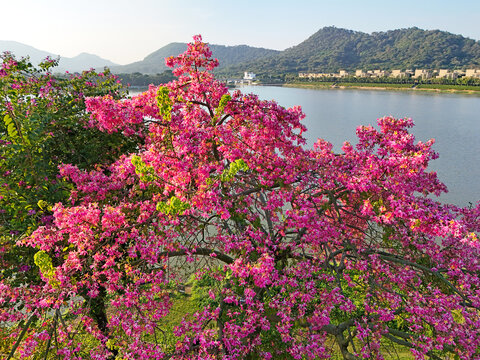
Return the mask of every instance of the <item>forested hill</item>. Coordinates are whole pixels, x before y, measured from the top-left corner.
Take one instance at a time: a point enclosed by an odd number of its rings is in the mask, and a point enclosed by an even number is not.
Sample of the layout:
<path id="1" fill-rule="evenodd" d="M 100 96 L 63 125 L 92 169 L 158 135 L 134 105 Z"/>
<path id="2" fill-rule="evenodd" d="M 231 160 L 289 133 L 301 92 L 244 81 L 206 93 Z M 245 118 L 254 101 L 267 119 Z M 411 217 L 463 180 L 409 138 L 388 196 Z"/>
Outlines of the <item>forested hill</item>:
<path id="1" fill-rule="evenodd" d="M 145 57 L 144 60 L 121 66 L 112 66 L 112 71 L 116 73 L 132 73 L 137 72 L 147 74 L 152 74 L 161 73 L 168 69 L 165 65 L 165 57 L 176 56 L 184 52 L 188 46 L 184 43 L 170 43 Z M 245 45 L 232 46 L 216 45 L 209 45 L 214 57 L 219 59 L 220 64 L 220 68 L 248 62 L 255 62 L 267 57 L 281 53 L 279 51 L 261 48 L 252 47 Z"/>
<path id="2" fill-rule="evenodd" d="M 443 68 L 454 69 L 471 67 L 480 68 L 480 42 L 444 31 L 436 30 L 424 30 L 417 28 L 401 29 L 384 32 L 375 32 L 371 34 L 333 27 L 324 27 L 301 43 L 283 51 L 252 47 L 245 45 L 232 46 L 216 45 L 209 45 L 215 57 L 220 61 L 219 73 L 231 77 L 241 76 L 245 70 L 261 75 L 268 75 L 272 78 L 279 74 L 305 72 L 336 72 L 341 69 L 350 70 L 360 69 L 367 70 L 418 69 L 416 68 L 437 69 Z M 61 58 L 57 71 L 80 71 L 91 67 L 102 68 L 109 65 L 114 73 L 128 73 L 157 74 L 166 71 L 165 58 L 183 53 L 186 49 L 186 43 L 172 43 L 155 51 L 140 61 L 125 65 L 118 65 L 94 55 L 81 54 L 74 58 Z M 7 50 L 12 51 L 18 56 L 29 55 L 33 62 L 37 63 L 47 56 L 57 57 L 49 53 L 23 44 L 8 41 L 0 41 L 0 53 Z"/>
<path id="3" fill-rule="evenodd" d="M 316 72 L 335 72 L 341 69 L 351 70 L 360 69 L 383 69 L 387 70 L 424 68 L 428 69 L 474 67 L 480 67 L 480 42 L 444 31 L 434 30 L 424 30 L 417 28 L 402 29 L 383 32 L 376 32 L 371 34 L 332 27 L 325 27 L 320 30 L 301 43 L 273 56 L 235 67 L 230 67 L 228 71 L 238 73 L 243 69 L 259 73 Z"/>

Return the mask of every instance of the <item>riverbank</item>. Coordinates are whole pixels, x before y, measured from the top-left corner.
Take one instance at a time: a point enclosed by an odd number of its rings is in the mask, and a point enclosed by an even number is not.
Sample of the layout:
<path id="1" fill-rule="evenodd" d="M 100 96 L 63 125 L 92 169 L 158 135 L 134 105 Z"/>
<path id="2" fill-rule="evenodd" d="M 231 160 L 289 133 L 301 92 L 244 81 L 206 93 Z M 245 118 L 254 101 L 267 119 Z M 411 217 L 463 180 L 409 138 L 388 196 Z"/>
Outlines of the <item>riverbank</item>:
<path id="1" fill-rule="evenodd" d="M 314 83 L 286 83 L 281 86 L 287 87 L 319 89 L 348 89 L 371 90 L 405 91 L 439 92 L 442 93 L 452 93 L 469 94 L 480 95 L 480 86 L 465 86 L 459 85 L 455 86 L 439 84 L 421 84 L 417 85 L 411 84 L 394 84 L 372 83 L 352 83 L 330 82 L 316 82 Z"/>

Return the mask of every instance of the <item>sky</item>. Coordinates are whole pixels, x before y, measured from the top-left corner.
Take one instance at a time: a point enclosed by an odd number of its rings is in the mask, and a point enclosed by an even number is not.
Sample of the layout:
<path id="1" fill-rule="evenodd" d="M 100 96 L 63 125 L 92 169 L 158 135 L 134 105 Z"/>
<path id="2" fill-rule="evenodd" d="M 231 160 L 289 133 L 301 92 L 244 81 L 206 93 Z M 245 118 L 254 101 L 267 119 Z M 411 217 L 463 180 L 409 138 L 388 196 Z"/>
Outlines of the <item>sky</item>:
<path id="1" fill-rule="evenodd" d="M 427 30 L 440 29 L 480 41 L 480 0 L 306 0 L 124 0 L 0 0 L 0 40 L 17 41 L 61 56 L 72 57 L 84 52 L 95 54 L 119 64 L 125 64 L 141 60 L 150 53 L 172 42 L 189 42 L 193 35 L 200 34 L 207 43 L 226 45 L 247 45 L 282 50 L 298 44 L 325 26 L 331 26 L 369 33 L 416 26 Z"/>

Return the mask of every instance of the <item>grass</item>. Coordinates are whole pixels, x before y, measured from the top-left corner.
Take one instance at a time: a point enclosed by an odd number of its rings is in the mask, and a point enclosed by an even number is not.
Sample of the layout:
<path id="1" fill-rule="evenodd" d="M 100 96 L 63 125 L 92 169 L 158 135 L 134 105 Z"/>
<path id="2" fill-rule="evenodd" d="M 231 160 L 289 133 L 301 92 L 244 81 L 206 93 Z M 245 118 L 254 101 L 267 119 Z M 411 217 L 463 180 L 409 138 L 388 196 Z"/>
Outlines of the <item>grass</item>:
<path id="1" fill-rule="evenodd" d="M 172 308 L 170 312 L 162 321 L 160 325 L 163 331 L 164 340 L 170 350 L 173 348 L 178 338 L 173 335 L 173 331 L 174 327 L 179 325 L 186 314 L 195 312 L 197 310 L 191 295 L 176 293 L 174 296 L 174 300 Z M 388 340 L 382 340 L 382 354 L 386 360 L 414 360 L 414 357 L 408 348 L 402 347 Z M 333 337 L 332 337 L 330 342 L 326 346 L 332 350 L 332 360 L 344 360 L 337 345 Z M 356 346 L 357 352 L 361 347 L 356 341 Z"/>
<path id="2" fill-rule="evenodd" d="M 372 88 L 385 89 L 414 90 L 436 90 L 450 92 L 480 92 L 480 86 L 455 85 L 433 84 L 420 84 L 416 86 L 412 84 L 378 83 L 368 83 L 346 82 L 310 82 L 302 83 L 298 82 L 296 83 L 287 83 L 286 86 L 290 87 L 313 88 L 329 88 L 333 87 L 350 88 Z"/>
<path id="3" fill-rule="evenodd" d="M 414 86 L 411 84 L 400 84 L 380 83 L 348 83 L 338 82 L 337 84 L 338 86 L 353 87 L 364 87 L 371 88 L 369 87 L 384 88 L 399 88 L 403 89 L 407 88 L 411 88 Z"/>
<path id="4" fill-rule="evenodd" d="M 175 345 L 179 339 L 173 332 L 176 326 L 180 325 L 185 315 L 194 313 L 198 310 L 192 300 L 190 295 L 179 293 L 175 293 L 170 296 L 173 301 L 172 307 L 168 315 L 162 319 L 159 325 L 158 338 L 159 342 L 163 344 L 163 350 L 166 352 L 171 352 L 175 349 Z"/>
<path id="5" fill-rule="evenodd" d="M 479 91 L 480 93 L 480 86 L 476 86 L 458 85 L 452 85 L 432 84 L 419 84 L 416 88 L 423 89 L 428 89 L 449 90 L 456 90 L 475 91 Z"/>
<path id="6" fill-rule="evenodd" d="M 168 353 L 175 349 L 175 345 L 179 338 L 175 336 L 173 332 L 176 326 L 180 325 L 182 320 L 187 314 L 191 314 L 198 310 L 198 306 L 191 295 L 175 292 L 171 294 L 173 302 L 170 313 L 159 323 L 159 329 L 156 335 L 157 341 L 163 344 L 163 350 Z M 386 360 L 414 360 L 413 356 L 408 348 L 402 347 L 388 340 L 382 340 L 381 350 L 383 355 Z M 332 351 L 332 360 L 344 360 L 333 337 L 331 337 L 329 342 L 325 345 Z M 6 340 L 0 336 L 0 356 L 6 356 L 13 344 L 12 340 Z M 357 352 L 361 347 L 359 342 L 355 342 Z M 18 354 L 15 355 L 14 359 L 17 359 Z M 152 337 L 151 341 L 155 341 Z M 352 351 L 350 346 L 350 351 Z"/>
<path id="7" fill-rule="evenodd" d="M 324 88 L 333 87 L 331 86 L 335 84 L 335 82 L 311 82 L 307 83 L 289 83 L 285 84 L 286 86 L 291 87 L 299 87 L 303 88 L 307 87 L 316 88 Z"/>
<path id="8" fill-rule="evenodd" d="M 400 346 L 388 340 L 382 340 L 381 346 L 381 350 L 382 354 L 386 360 L 414 360 L 414 356 L 412 354 L 409 349 Z M 333 351 L 332 352 L 331 360 L 344 360 L 344 359 L 336 343 L 332 338 L 330 345 L 330 347 Z M 362 348 L 359 343 L 355 342 L 356 346 L 356 350 L 358 351 Z M 351 345 L 348 350 L 352 351 Z"/>

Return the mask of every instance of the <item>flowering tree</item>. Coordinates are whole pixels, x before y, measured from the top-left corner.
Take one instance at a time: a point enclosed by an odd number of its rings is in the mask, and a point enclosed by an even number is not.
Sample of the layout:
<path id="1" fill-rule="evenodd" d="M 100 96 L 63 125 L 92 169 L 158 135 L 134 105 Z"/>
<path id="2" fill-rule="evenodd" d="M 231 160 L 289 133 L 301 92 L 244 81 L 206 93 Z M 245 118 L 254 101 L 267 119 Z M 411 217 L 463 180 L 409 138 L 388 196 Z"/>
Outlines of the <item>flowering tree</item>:
<path id="1" fill-rule="evenodd" d="M 81 74 L 67 74 L 55 77 L 51 72 L 57 64 L 56 60 L 48 59 L 36 67 L 26 58 L 17 59 L 11 53 L 5 53 L 0 56 L 0 278 L 3 285 L 19 288 L 34 284 L 42 284 L 38 269 L 34 262 L 34 254 L 38 251 L 34 248 L 14 246 L 18 240 L 29 235 L 40 225 L 52 224 L 52 206 L 57 202 L 67 201 L 72 186 L 59 177 L 58 165 L 63 162 L 74 164 L 80 168 L 90 170 L 103 164 L 110 164 L 123 153 L 134 150 L 141 139 L 117 133 L 109 134 L 88 126 L 89 117 L 85 110 L 84 100 L 88 96 L 109 95 L 120 99 L 124 93 L 122 86 L 108 71 L 98 74 L 93 71 L 86 71 Z M 0 354 L 4 345 L 0 340 Z"/>
<path id="2" fill-rule="evenodd" d="M 57 61 L 48 59 L 37 68 L 31 64 L 28 58 L 17 59 L 9 53 L 1 54 L 0 83 L 0 203 L 1 207 L 0 220 L 0 234 L 7 236 L 24 235 L 29 229 L 34 229 L 38 221 L 45 222 L 46 205 L 37 205 L 38 201 L 52 204 L 65 200 L 68 195 L 64 190 L 65 185 L 58 181 L 58 163 L 72 163 L 83 169 L 88 169 L 103 163 L 110 163 L 122 153 L 136 148 L 136 141 L 118 134 L 110 135 L 86 126 L 88 122 L 84 101 L 86 97 L 110 94 L 118 99 L 124 94 L 123 89 L 114 76 L 107 72 L 98 74 L 93 71 L 86 71 L 82 74 L 65 75 L 59 78 L 52 75 L 51 71 L 57 66 Z"/>
<path id="3" fill-rule="evenodd" d="M 345 142 L 341 154 L 333 154 L 331 144 L 319 139 L 312 150 L 305 150 L 301 108 L 286 109 L 271 101 L 261 101 L 255 96 L 229 91 L 210 72 L 218 63 L 198 36 L 183 55 L 166 60 L 179 80 L 119 102 L 108 96 L 87 99 L 87 108 L 92 114 L 89 125 L 110 134 L 119 132 L 144 139 L 134 152 L 122 154 L 113 164 L 86 172 L 74 165 L 62 165 L 60 174 L 75 185 L 68 203 L 55 204 L 52 223 L 38 228 L 33 234 L 20 240 L 16 246 L 33 248 L 42 283 L 17 288 L 0 283 L 0 320 L 7 324 L 15 343 L 11 352 L 26 358 L 35 354 L 71 359 L 153 359 L 330 358 L 334 347 L 346 359 L 385 358 L 384 341 L 411 349 L 416 359 L 441 359 L 448 353 L 462 359 L 480 359 L 480 264 L 478 239 L 480 207 L 465 209 L 440 204 L 427 196 L 447 191 L 434 174 L 426 171 L 428 162 L 437 156 L 431 148 L 433 141 L 416 143 L 408 131 L 412 121 L 388 117 L 378 120 L 379 129 L 361 126 L 357 131 L 359 142 L 355 147 Z M 192 272 L 208 294 L 196 312 L 187 315 L 171 334 L 166 334 L 165 320 L 174 304 L 172 285 L 184 282 Z M 175 337 L 174 343 L 165 341 L 167 335 Z"/>

